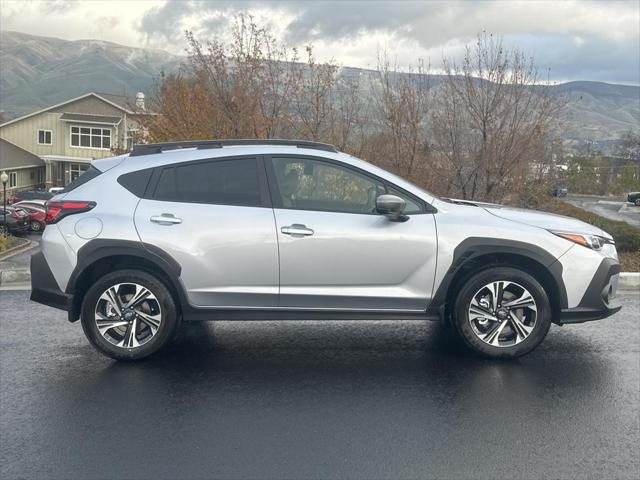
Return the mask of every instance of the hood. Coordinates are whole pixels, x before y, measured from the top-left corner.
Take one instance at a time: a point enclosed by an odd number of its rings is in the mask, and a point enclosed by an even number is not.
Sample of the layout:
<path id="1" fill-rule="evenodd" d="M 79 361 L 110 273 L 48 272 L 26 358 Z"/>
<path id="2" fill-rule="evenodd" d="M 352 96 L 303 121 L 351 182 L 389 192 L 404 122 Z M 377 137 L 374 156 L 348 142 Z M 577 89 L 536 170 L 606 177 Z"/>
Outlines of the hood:
<path id="1" fill-rule="evenodd" d="M 483 204 L 477 204 L 491 214 L 497 217 L 532 226 L 555 231 L 601 236 L 612 240 L 612 236 L 605 232 L 600 228 L 574 218 L 560 215 L 533 210 L 514 208 L 499 205 Z"/>

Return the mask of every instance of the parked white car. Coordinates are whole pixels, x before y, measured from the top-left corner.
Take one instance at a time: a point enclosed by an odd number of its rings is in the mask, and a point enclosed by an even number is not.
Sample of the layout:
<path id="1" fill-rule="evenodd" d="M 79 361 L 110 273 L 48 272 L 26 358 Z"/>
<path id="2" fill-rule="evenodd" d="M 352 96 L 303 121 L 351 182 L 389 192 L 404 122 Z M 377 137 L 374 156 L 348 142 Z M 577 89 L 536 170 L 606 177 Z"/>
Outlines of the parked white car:
<path id="1" fill-rule="evenodd" d="M 80 319 L 89 341 L 100 351 L 116 359 L 138 359 L 154 353 L 171 339 L 181 321 L 232 319 L 429 319 L 451 324 L 465 344 L 478 353 L 491 357 L 514 357 L 528 353 L 543 341 L 552 322 L 559 324 L 584 322 L 610 316 L 621 308 L 616 296 L 619 266 L 613 237 L 598 228 L 571 218 L 490 204 L 439 198 L 386 171 L 322 143 L 288 141 L 239 141 L 184 142 L 135 146 L 132 154 L 94 161 L 90 169 L 49 202 L 41 253 L 32 256 L 32 300 L 67 310 L 71 322 Z"/>

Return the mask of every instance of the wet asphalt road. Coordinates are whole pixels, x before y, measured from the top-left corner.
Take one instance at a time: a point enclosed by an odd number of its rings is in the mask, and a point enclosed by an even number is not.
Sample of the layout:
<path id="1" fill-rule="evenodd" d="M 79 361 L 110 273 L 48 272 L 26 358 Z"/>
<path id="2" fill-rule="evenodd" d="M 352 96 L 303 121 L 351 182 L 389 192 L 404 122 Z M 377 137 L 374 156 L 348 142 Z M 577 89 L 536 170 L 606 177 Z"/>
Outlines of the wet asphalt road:
<path id="1" fill-rule="evenodd" d="M 164 352 L 139 364 L 121 364 L 100 356 L 86 343 L 79 324 L 68 324 L 63 312 L 27 302 L 27 291 L 0 291 L 0 405 L 1 435 L 0 475 L 1 479 L 200 478 L 636 478 L 640 467 L 640 333 L 640 295 L 622 294 L 623 311 L 608 320 L 570 327 L 553 327 L 542 347 L 523 359 L 507 362 L 481 360 L 465 354 L 435 324 L 416 322 L 227 322 L 187 325 L 178 341 Z"/>

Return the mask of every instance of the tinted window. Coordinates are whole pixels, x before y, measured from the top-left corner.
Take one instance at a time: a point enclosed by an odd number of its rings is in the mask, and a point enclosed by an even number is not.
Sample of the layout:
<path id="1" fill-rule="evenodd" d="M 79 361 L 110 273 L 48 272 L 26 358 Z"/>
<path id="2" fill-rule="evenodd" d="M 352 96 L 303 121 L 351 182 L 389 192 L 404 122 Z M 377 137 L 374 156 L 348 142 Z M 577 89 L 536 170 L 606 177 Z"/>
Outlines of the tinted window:
<path id="1" fill-rule="evenodd" d="M 261 206 L 257 159 L 231 159 L 224 160 L 193 163 L 163 169 L 156 187 L 154 198 L 158 200 L 198 203 L 220 204 L 246 206 Z"/>
<path id="2" fill-rule="evenodd" d="M 143 197 L 144 195 L 153 170 L 152 168 L 135 171 L 118 177 L 118 182 L 133 194 L 139 197 Z"/>
<path id="3" fill-rule="evenodd" d="M 93 179 L 102 173 L 102 172 L 93 166 L 90 166 L 86 171 L 78 176 L 59 193 L 65 193 L 69 192 Z"/>
<path id="4" fill-rule="evenodd" d="M 281 198 L 281 205 L 286 208 L 333 211 L 349 213 L 375 213 L 375 201 L 378 195 L 385 192 L 383 184 L 373 178 L 334 164 L 317 160 L 301 158 L 273 158 L 273 164 Z"/>

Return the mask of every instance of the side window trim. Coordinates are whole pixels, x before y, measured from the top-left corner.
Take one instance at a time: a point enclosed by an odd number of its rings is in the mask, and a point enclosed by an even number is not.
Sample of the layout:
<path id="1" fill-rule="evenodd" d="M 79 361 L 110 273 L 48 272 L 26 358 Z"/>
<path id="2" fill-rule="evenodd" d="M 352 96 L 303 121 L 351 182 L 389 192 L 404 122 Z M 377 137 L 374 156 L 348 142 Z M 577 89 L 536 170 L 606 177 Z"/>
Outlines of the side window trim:
<path id="1" fill-rule="evenodd" d="M 146 199 L 155 200 L 155 193 L 161 176 L 163 171 L 175 168 L 182 166 L 213 162 L 235 160 L 252 159 L 256 161 L 258 177 L 258 183 L 260 191 L 260 205 L 248 208 L 272 208 L 272 204 L 267 182 L 267 178 L 262 155 L 240 155 L 238 156 L 231 156 L 208 158 L 175 163 L 154 167 L 152 174 L 144 194 L 142 198 Z M 185 200 L 175 203 L 201 203 Z M 230 204 L 210 203 L 202 203 L 203 204 L 216 205 L 228 205 Z"/>
<path id="2" fill-rule="evenodd" d="M 328 158 L 309 155 L 289 154 L 268 154 L 263 156 L 267 175 L 267 179 L 273 208 L 296 210 L 303 210 L 284 206 L 281 200 L 281 196 L 273 164 L 273 158 L 293 158 L 306 159 L 323 162 L 349 170 L 372 180 L 383 185 L 387 191 L 390 187 L 395 189 L 408 197 L 413 201 L 421 208 L 420 212 L 410 214 L 410 215 L 435 214 L 435 209 L 429 205 L 423 199 L 419 198 L 402 188 L 384 179 L 359 168 L 345 163 Z M 303 209 L 309 211 L 323 211 L 335 213 L 341 213 L 361 215 L 381 215 L 375 213 L 345 212 L 321 209 Z"/>

